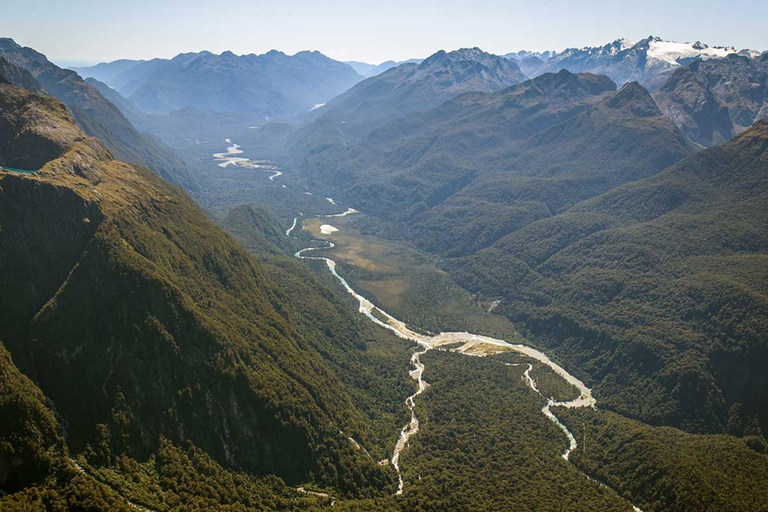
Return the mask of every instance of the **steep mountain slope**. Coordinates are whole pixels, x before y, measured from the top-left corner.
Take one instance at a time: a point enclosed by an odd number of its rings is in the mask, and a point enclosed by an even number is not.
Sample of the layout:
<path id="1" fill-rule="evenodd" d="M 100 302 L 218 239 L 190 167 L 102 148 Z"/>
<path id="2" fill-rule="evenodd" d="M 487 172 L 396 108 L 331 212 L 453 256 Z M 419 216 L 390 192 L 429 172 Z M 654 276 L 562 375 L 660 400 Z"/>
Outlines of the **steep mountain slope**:
<path id="1" fill-rule="evenodd" d="M 754 120 L 768 115 L 768 61 L 733 54 L 723 59 L 696 61 L 687 66 L 677 69 L 654 95 L 660 107 L 671 120 L 693 141 L 704 146 L 711 146 L 727 142 L 753 124 Z"/>
<path id="2" fill-rule="evenodd" d="M 11 493 L 41 479 L 50 472 L 50 465 L 66 453 L 65 444 L 60 432 L 55 416 L 48 408 L 45 398 L 36 385 L 17 369 L 5 347 L 0 342 L 0 409 L 3 413 L 3 420 L 0 425 L 0 488 Z"/>
<path id="3" fill-rule="evenodd" d="M 768 429 L 768 381 L 764 369 L 768 356 L 764 335 L 768 313 L 766 262 L 768 251 L 768 178 L 768 122 L 758 121 L 755 126 L 724 146 L 697 153 L 658 175 L 617 188 L 593 200 L 585 201 L 552 218 L 535 222 L 499 240 L 492 247 L 447 265 L 467 289 L 502 299 L 497 309 L 529 329 L 530 333 L 582 368 L 594 380 L 601 405 L 654 424 L 672 424 L 693 432 L 744 432 L 744 425 L 759 420 L 756 432 Z"/>
<path id="4" fill-rule="evenodd" d="M 0 114 L 0 138 L 3 142 L 0 146 L 0 165 L 22 170 L 38 170 L 49 161 L 61 156 L 68 146 L 86 139 L 83 133 L 75 126 L 72 118 L 64 106 L 55 99 L 48 97 L 36 97 L 36 101 L 29 101 L 29 93 L 6 84 L 4 88 L 4 107 Z M 45 123 L 37 122 L 45 118 Z"/>
<path id="5" fill-rule="evenodd" d="M 141 110 L 148 113 L 167 113 L 172 110 L 190 107 L 203 110 L 210 109 L 219 112 L 236 112 L 259 116 L 305 112 L 317 104 L 325 102 L 345 91 L 362 79 L 349 65 L 335 61 L 318 52 L 303 51 L 292 56 L 273 50 L 263 55 L 253 54 L 238 56 L 229 51 L 218 55 L 207 52 L 181 54 L 172 59 L 155 59 L 141 63 L 113 77 L 104 77 L 104 82 L 117 90 Z"/>
<path id="6" fill-rule="evenodd" d="M 589 449 L 575 450 L 572 462 L 601 481 L 611 483 L 622 496 L 632 496 L 632 501 L 647 512 L 684 512 L 692 510 L 729 510 L 738 511 L 761 510 L 768 502 L 768 488 L 755 480 L 768 473 L 768 455 L 750 448 L 751 440 L 744 441 L 731 436 L 689 434 L 670 427 L 651 427 L 604 410 L 558 410 L 568 425 L 582 432 L 589 441 Z"/>
<path id="7" fill-rule="evenodd" d="M 424 248 L 452 256 L 470 253 L 531 222 L 555 214 L 584 199 L 593 197 L 623 183 L 654 174 L 691 153 L 693 149 L 670 121 L 664 118 L 647 91 L 634 82 L 615 92 L 615 84 L 606 78 L 587 74 L 574 74 L 564 71 L 546 75 L 494 93 L 464 94 L 432 110 L 386 124 L 357 145 L 324 151 L 305 160 L 303 170 L 306 176 L 328 187 L 327 191 L 362 210 L 393 221 L 405 223 L 412 239 Z"/>
<path id="8" fill-rule="evenodd" d="M 34 77 L 27 70 L 14 65 L 8 62 L 4 57 L 0 56 L 0 79 L 5 83 L 11 84 L 37 94 L 45 94 L 45 90 L 40 83 L 36 81 Z"/>
<path id="9" fill-rule="evenodd" d="M 734 47 L 711 47 L 698 41 L 694 43 L 680 43 L 662 40 L 658 37 L 650 36 L 636 43 L 625 39 L 620 39 L 600 47 L 569 48 L 561 52 L 546 52 L 539 54 L 528 52 L 519 52 L 507 56 L 524 63 L 528 75 L 533 76 L 547 72 L 554 72 L 564 69 L 574 72 L 586 72 L 606 75 L 620 85 L 630 81 L 637 81 L 645 85 L 652 81 L 656 75 L 679 67 L 698 59 L 722 58 L 738 52 Z M 745 55 L 754 56 L 758 53 L 745 50 Z"/>
<path id="10" fill-rule="evenodd" d="M 63 103 L 70 109 L 77 123 L 86 134 L 97 137 L 110 149 L 117 158 L 149 168 L 168 180 L 179 184 L 190 191 L 195 189 L 195 181 L 189 174 L 184 164 L 172 150 L 153 137 L 138 132 L 116 107 L 94 88 L 85 83 L 74 71 L 62 69 L 49 62 L 45 56 L 30 48 L 20 46 L 10 39 L 0 37 L 0 55 L 13 65 L 27 70 L 46 91 Z M 33 92 L 41 92 L 35 89 L 29 89 Z"/>
<path id="11" fill-rule="evenodd" d="M 351 141 L 358 141 L 376 127 L 390 120 L 432 108 L 461 93 L 473 91 L 490 92 L 521 82 L 526 78 L 515 64 L 501 57 L 488 54 L 476 48 L 458 50 L 448 53 L 441 50 L 420 63 L 405 63 L 364 81 L 315 111 L 316 119 L 297 133 L 294 139 L 294 149 L 303 155 L 316 152 L 333 145 L 342 146 Z"/>
<path id="12" fill-rule="evenodd" d="M 4 155 L 18 155 L 36 140 L 49 162 L 35 161 L 36 174 L 0 172 L 0 266 L 0 336 L 20 369 L 36 382 L 54 406 L 66 430 L 69 449 L 86 454 L 91 465 L 109 466 L 119 454 L 143 460 L 158 449 L 164 437 L 177 445 L 190 442 L 230 469 L 276 474 L 292 482 L 313 481 L 348 495 L 381 493 L 393 486 L 392 474 L 350 443 L 347 436 L 354 436 L 381 457 L 386 449 L 376 430 L 376 414 L 395 424 L 408 388 L 397 387 L 399 380 L 376 376 L 363 361 L 368 343 L 379 337 L 333 294 L 326 293 L 305 268 L 295 276 L 297 264 L 284 257 L 265 268 L 215 225 L 181 192 L 144 169 L 117 161 L 98 141 L 80 132 L 63 105 L 48 97 L 33 95 L 9 85 L 0 85 L 3 134 L 16 133 Z M 407 377 L 404 365 L 398 364 L 403 382 Z"/>

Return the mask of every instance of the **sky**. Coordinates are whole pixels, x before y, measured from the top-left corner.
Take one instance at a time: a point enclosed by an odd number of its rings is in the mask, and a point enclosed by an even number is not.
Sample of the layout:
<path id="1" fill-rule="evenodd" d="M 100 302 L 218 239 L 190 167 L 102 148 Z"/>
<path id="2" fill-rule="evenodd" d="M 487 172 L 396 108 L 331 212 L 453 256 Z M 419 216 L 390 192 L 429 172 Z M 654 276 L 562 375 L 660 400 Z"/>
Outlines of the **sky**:
<path id="1" fill-rule="evenodd" d="M 445 0 L 441 1 L 367 0 L 282 1 L 242 0 L 213 1 L 209 0 L 1 0 L 0 37 L 10 37 L 23 45 L 35 48 L 60 65 L 85 65 L 122 58 L 140 59 L 169 58 L 181 53 L 207 50 L 218 54 L 227 49 L 237 54 L 264 53 L 274 48 L 291 55 L 302 50 L 317 50 L 337 60 L 355 60 L 376 64 L 383 61 L 425 57 L 437 51 L 477 46 L 490 53 L 503 54 L 524 49 L 538 51 L 600 45 L 624 37 L 635 41 L 651 35 L 681 42 L 699 40 L 711 45 L 724 45 L 761 50 L 768 50 L 768 0 L 744 0 L 737 2 L 698 0 L 587 1 Z"/>

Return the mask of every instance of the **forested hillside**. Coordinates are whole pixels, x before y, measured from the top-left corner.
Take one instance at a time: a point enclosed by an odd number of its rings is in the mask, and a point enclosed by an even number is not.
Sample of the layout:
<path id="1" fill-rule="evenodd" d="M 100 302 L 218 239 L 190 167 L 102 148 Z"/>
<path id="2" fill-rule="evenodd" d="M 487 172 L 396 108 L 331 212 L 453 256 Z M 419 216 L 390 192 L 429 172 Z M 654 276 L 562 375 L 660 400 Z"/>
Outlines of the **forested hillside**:
<path id="1" fill-rule="evenodd" d="M 554 215 L 587 198 L 594 197 L 618 185 L 656 173 L 693 152 L 692 147 L 670 121 L 663 116 L 646 90 L 632 82 L 616 92 L 614 83 L 604 77 L 564 72 L 549 74 L 494 93 L 462 95 L 430 111 L 387 124 L 377 130 L 359 144 L 349 147 L 328 149 L 303 161 L 302 173 L 356 207 L 389 220 L 406 224 L 413 241 L 424 248 L 450 256 L 469 254 L 534 221 Z"/>
<path id="2" fill-rule="evenodd" d="M 500 310 L 582 369 L 593 381 L 604 406 L 651 423 L 676 425 L 693 432 L 725 432 L 734 424 L 733 433 L 742 434 L 747 423 L 752 434 L 768 428 L 768 383 L 763 369 L 768 356 L 764 335 L 768 316 L 766 261 L 768 214 L 766 207 L 768 124 L 764 120 L 727 145 L 696 154 L 656 176 L 620 187 L 595 199 L 578 204 L 558 216 L 538 221 L 506 236 L 487 249 L 445 264 L 467 289 L 501 298 Z"/>
<path id="3" fill-rule="evenodd" d="M 90 466 L 108 468 L 123 454 L 142 461 L 158 451 L 164 438 L 177 447 L 190 442 L 226 468 L 282 477 L 291 483 L 314 482 L 346 496 L 389 494 L 394 476 L 348 440 L 352 436 L 379 457 L 386 457 L 387 444 L 403 413 L 402 401 L 407 394 L 406 352 L 388 349 L 377 370 L 370 361 L 377 346 L 394 338 L 372 330 L 349 308 L 285 255 L 262 265 L 213 224 L 183 193 L 146 170 L 117 161 L 96 139 L 86 138 L 62 105 L 51 98 L 33 95 L 10 85 L 0 85 L 1 131 L 52 148 L 36 154 L 51 160 L 30 162 L 41 171 L 29 174 L 2 171 L 0 262 L 5 270 L 0 281 L 0 336 L 19 369 L 32 379 L 55 409 L 56 419 L 71 452 L 84 454 Z M 12 460 L 19 432 L 15 417 L 3 411 L 4 461 Z M 44 482 L 13 463 L 4 481 L 25 478 L 28 484 Z M 54 449 L 53 441 L 38 438 L 36 451 Z M 30 387 L 31 381 L 19 378 L 20 386 Z M 387 362 L 401 352 L 403 361 Z"/>

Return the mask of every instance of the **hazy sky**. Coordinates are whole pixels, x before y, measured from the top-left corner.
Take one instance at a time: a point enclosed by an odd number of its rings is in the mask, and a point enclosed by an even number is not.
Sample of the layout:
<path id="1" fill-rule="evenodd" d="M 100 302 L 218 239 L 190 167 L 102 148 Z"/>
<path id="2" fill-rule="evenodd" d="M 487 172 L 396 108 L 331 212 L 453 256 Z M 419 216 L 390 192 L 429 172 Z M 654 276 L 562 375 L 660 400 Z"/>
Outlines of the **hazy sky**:
<path id="1" fill-rule="evenodd" d="M 169 0 L 3 0 L 0 9 L 0 35 L 40 51 L 56 62 L 68 64 L 74 61 L 96 62 L 127 58 L 171 57 L 182 52 L 207 50 L 218 53 L 228 49 L 237 54 L 265 52 L 273 48 L 292 54 L 303 49 L 318 50 L 338 60 L 359 60 L 373 63 L 427 56 L 438 50 L 474 46 L 497 55 L 522 49 L 541 50 L 603 44 L 624 36 L 635 41 L 651 34 L 677 41 L 702 41 L 711 45 L 732 45 L 739 48 L 768 49 L 768 1 L 646 0 L 631 2 L 618 0 L 585 2 L 575 1 L 446 0 L 440 1 L 398 0 L 251 1 Z"/>

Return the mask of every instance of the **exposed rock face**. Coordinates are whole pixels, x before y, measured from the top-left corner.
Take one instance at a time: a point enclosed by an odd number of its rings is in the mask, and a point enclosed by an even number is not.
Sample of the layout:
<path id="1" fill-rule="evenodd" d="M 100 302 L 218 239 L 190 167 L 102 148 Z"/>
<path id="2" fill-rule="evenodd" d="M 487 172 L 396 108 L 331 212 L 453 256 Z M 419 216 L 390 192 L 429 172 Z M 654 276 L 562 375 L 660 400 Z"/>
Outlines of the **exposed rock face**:
<path id="1" fill-rule="evenodd" d="M 655 94 L 655 98 L 660 107 L 687 136 L 696 143 L 706 146 L 722 144 L 739 134 L 767 113 L 768 97 L 768 62 L 739 55 L 731 55 L 725 58 L 697 61 L 675 71 Z"/>

